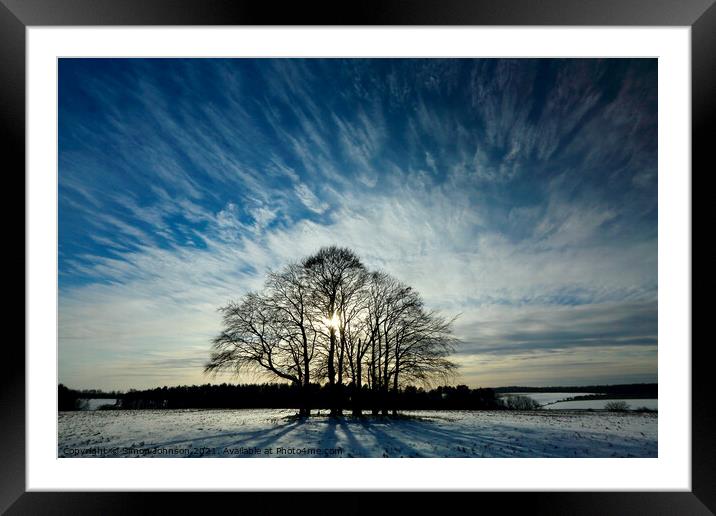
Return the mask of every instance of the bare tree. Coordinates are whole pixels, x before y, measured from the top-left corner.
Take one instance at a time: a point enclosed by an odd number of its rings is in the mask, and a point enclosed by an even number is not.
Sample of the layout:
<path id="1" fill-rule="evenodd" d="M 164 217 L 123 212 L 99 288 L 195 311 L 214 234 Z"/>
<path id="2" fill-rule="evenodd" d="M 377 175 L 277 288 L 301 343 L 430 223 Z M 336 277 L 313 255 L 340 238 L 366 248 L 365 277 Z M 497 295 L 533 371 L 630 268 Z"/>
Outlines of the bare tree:
<path id="1" fill-rule="evenodd" d="M 393 371 L 393 390 L 396 394 L 401 385 L 418 383 L 428 386 L 434 379 L 439 379 L 446 384 L 458 366 L 447 358 L 453 353 L 458 340 L 452 336 L 452 326 L 455 319 L 448 320 L 434 312 L 427 312 L 424 308 L 422 301 L 417 294 L 413 295 L 413 300 L 402 314 L 395 335 L 395 357 Z"/>
<path id="2" fill-rule="evenodd" d="M 452 320 L 448 321 L 434 312 L 427 312 L 418 293 L 384 272 L 378 272 L 371 275 L 368 285 L 366 318 L 365 322 L 367 346 L 369 352 L 370 384 L 374 399 L 373 413 L 387 414 L 391 388 L 395 399 L 402 382 L 413 381 L 426 385 L 431 379 L 440 378 L 446 381 L 457 366 L 447 358 L 453 351 L 456 339 L 452 337 Z"/>
<path id="3" fill-rule="evenodd" d="M 457 341 L 452 335 L 452 321 L 425 309 L 423 301 L 416 291 L 384 272 L 368 272 L 355 253 L 348 249 L 333 246 L 324 248 L 299 263 L 292 263 L 277 272 L 270 272 L 261 293 L 249 293 L 238 303 L 232 302 L 221 308 L 224 329 L 214 340 L 206 372 L 230 371 L 237 374 L 245 370 L 255 371 L 282 379 L 302 388 L 301 415 L 308 416 L 311 410 L 311 382 L 328 381 L 331 416 L 342 414 L 344 386 L 350 377 L 353 415 L 362 415 L 364 379 L 371 393 L 373 414 L 387 414 L 391 397 L 395 398 L 401 386 L 411 382 L 426 384 L 436 378 L 447 379 L 457 366 L 448 359 Z"/>
<path id="4" fill-rule="evenodd" d="M 245 370 L 270 373 L 297 385 L 301 383 L 301 367 L 294 354 L 290 352 L 290 345 L 283 340 L 281 328 L 276 324 L 276 315 L 266 297 L 257 293 L 248 293 L 240 303 L 230 303 L 219 309 L 223 314 L 224 331 L 214 339 L 210 359 L 205 368 L 206 372 L 216 373 L 222 371 L 228 371 L 238 374 Z"/>
<path id="5" fill-rule="evenodd" d="M 291 354 L 294 361 L 298 364 L 299 378 L 303 391 L 303 405 L 301 413 L 306 416 L 310 415 L 310 401 L 311 363 L 314 357 L 319 334 L 316 329 L 311 315 L 309 301 L 311 297 L 310 285 L 305 269 L 297 264 L 291 264 L 279 272 L 271 272 L 266 285 L 271 294 L 268 301 L 275 318 L 276 325 L 280 330 L 281 337 L 287 345 L 287 349 Z"/>
<path id="6" fill-rule="evenodd" d="M 347 310 L 347 305 L 361 288 L 362 277 L 365 273 L 365 268 L 355 253 L 349 249 L 332 246 L 321 249 L 315 254 L 305 259 L 302 264 L 307 273 L 312 291 L 312 304 L 318 317 L 323 321 L 325 329 L 323 333 L 327 337 L 324 341 L 326 351 L 325 360 L 328 381 L 331 393 L 331 406 L 330 413 L 333 417 L 342 413 L 339 392 L 342 388 L 345 363 L 345 331 L 346 321 L 342 319 Z"/>
<path id="7" fill-rule="evenodd" d="M 388 297 L 394 281 L 389 275 L 383 272 L 372 272 L 367 283 L 366 298 L 366 310 L 364 321 L 365 343 L 365 352 L 369 352 L 367 363 L 368 371 L 368 384 L 371 391 L 373 405 L 372 410 L 373 414 L 377 414 L 379 409 L 376 403 L 380 394 L 383 375 L 382 371 L 383 363 L 384 347 L 382 327 L 388 312 Z"/>
<path id="8" fill-rule="evenodd" d="M 314 357 L 318 335 L 314 327 L 314 322 L 309 315 L 308 301 L 310 296 L 305 270 L 299 265 L 291 264 L 279 272 L 270 272 L 264 294 L 249 293 L 240 304 L 230 303 L 222 309 L 225 329 L 213 342 L 213 351 L 204 371 L 217 372 L 227 369 L 237 374 L 243 369 L 269 373 L 302 387 L 302 406 L 299 414 L 306 416 L 310 415 L 310 399 L 311 363 Z"/>

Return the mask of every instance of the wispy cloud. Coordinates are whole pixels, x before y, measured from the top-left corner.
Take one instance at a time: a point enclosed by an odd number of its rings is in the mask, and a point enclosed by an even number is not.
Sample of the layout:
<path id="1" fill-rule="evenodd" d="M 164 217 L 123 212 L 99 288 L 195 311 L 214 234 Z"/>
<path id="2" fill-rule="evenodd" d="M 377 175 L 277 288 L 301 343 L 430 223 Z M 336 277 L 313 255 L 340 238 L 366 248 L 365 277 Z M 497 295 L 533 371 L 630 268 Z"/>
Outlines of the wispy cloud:
<path id="1" fill-rule="evenodd" d="M 655 377 L 657 273 L 655 142 L 656 67 L 653 61 L 535 60 L 62 60 L 60 66 L 60 380 L 80 387 L 120 388 L 203 381 L 198 365 L 220 323 L 216 307 L 261 285 L 265 272 L 331 243 L 353 247 L 371 267 L 384 268 L 417 288 L 431 307 L 460 316 L 457 329 L 465 343 L 459 354 L 463 381 L 473 383 L 557 383 L 566 378 L 641 378 Z"/>

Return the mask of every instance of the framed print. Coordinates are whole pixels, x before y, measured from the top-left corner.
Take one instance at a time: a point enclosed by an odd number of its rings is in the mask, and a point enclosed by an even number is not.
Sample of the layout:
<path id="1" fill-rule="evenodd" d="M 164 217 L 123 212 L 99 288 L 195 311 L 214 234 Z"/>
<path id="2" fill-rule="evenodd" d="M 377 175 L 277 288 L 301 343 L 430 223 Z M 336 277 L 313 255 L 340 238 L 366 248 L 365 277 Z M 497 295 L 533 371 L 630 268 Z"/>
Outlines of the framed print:
<path id="1" fill-rule="evenodd" d="M 3 397 L 3 509 L 10 513 L 131 511 L 142 503 L 136 491 L 164 491 L 162 502 L 188 507 L 184 491 L 263 491 L 280 505 L 294 500 L 273 491 L 464 491 L 524 502 L 539 513 L 706 513 L 714 510 L 713 412 L 708 393 L 703 346 L 691 338 L 691 167 L 706 155 L 711 126 L 716 11 L 709 1 L 665 4 L 555 1 L 548 5 L 474 3 L 357 5 L 349 15 L 320 5 L 278 11 L 248 3 L 219 2 L 202 11 L 200 4 L 65 2 L 61 10 L 47 2 L 3 2 L 3 102 L 9 148 L 24 168 L 26 209 L 25 348 L 7 361 Z M 530 491 L 515 498 L 490 491 Z"/>

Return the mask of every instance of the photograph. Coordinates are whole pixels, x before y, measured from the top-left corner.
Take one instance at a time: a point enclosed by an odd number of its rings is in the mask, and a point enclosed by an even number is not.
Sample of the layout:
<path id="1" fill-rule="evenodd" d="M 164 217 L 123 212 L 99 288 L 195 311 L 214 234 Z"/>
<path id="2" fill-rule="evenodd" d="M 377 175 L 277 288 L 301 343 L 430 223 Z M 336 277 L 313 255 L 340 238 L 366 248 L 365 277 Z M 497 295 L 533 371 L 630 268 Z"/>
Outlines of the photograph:
<path id="1" fill-rule="evenodd" d="M 57 458 L 69 458 L 658 458 L 659 217 L 658 176 L 659 58 L 405 58 L 195 57 L 180 58 L 58 57 L 57 68 Z"/>

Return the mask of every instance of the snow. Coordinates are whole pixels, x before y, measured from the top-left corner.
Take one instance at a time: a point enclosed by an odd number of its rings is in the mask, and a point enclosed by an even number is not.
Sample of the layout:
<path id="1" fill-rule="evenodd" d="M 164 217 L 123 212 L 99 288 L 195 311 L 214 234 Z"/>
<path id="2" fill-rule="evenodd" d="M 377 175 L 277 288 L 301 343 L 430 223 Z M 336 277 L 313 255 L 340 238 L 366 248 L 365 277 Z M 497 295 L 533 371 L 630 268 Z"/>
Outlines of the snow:
<path id="1" fill-rule="evenodd" d="M 86 410 L 93 411 L 104 405 L 115 405 L 117 401 L 116 399 L 93 398 L 89 399 L 79 399 L 80 406 L 80 410 Z"/>
<path id="2" fill-rule="evenodd" d="M 302 420 L 293 417 L 296 410 L 187 410 L 85 411 L 59 413 L 58 456 L 63 457 L 486 457 L 657 457 L 657 413 L 638 413 L 547 411 L 419 411 L 405 413 L 401 419 L 359 418 L 346 417 L 334 421 L 324 415 Z"/>
<path id="3" fill-rule="evenodd" d="M 517 395 L 530 397 L 538 403 L 545 409 L 554 410 L 574 410 L 597 409 L 603 409 L 607 403 L 617 401 L 624 401 L 629 405 L 629 409 L 635 409 L 644 407 L 653 410 L 658 410 L 658 399 L 609 399 L 587 400 L 561 401 L 580 396 L 594 395 L 594 393 L 587 393 L 581 392 L 573 393 L 567 392 L 531 393 L 510 392 L 512 393 L 504 393 L 499 396 L 504 397 Z"/>
<path id="4" fill-rule="evenodd" d="M 586 393 L 582 392 L 578 393 L 564 392 L 531 392 L 527 393 L 515 392 L 505 393 L 500 395 L 501 397 L 518 395 L 522 396 L 526 396 L 531 398 L 541 405 L 553 403 L 563 400 L 572 398 L 577 396 L 581 396 L 593 394 L 594 393 Z"/>
<path id="5" fill-rule="evenodd" d="M 565 401 L 545 406 L 544 409 L 554 410 L 597 409 L 603 409 L 607 403 L 621 401 L 627 403 L 629 409 L 632 410 L 644 407 L 651 410 L 658 410 L 658 399 L 599 399 L 597 400 L 585 400 Z"/>

